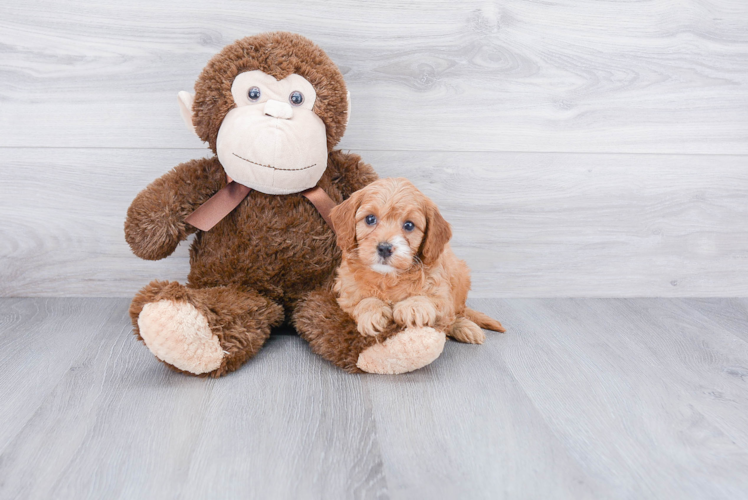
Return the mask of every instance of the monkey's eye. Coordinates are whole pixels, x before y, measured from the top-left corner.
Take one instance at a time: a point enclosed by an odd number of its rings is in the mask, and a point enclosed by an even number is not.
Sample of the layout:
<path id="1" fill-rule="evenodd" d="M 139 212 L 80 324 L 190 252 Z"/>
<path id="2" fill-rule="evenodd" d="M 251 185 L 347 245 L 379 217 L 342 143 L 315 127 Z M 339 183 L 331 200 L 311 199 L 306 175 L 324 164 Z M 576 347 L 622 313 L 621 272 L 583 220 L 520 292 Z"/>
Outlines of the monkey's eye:
<path id="1" fill-rule="evenodd" d="M 371 214 L 366 216 L 365 221 L 367 225 L 371 226 L 377 223 L 377 217 Z"/>
<path id="2" fill-rule="evenodd" d="M 414 223 L 410 221 L 406 221 L 403 225 L 403 229 L 408 232 L 412 231 L 416 228 L 415 227 Z"/>
<path id="3" fill-rule="evenodd" d="M 248 92 L 248 98 L 252 101 L 257 101 L 261 96 L 261 92 L 259 88 L 255 86 L 255 87 L 250 88 Z"/>
<path id="4" fill-rule="evenodd" d="M 303 94 L 299 91 L 293 91 L 289 96 L 289 100 L 291 104 L 295 106 L 299 106 L 304 102 L 304 98 Z"/>

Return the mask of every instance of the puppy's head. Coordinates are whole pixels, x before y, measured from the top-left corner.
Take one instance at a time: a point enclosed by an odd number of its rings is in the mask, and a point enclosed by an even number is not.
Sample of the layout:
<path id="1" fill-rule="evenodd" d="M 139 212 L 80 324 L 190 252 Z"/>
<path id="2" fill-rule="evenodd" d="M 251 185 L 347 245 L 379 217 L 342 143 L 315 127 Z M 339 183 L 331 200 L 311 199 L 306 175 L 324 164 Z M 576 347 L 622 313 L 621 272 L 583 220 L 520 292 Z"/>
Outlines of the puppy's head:
<path id="1" fill-rule="evenodd" d="M 421 262 L 429 266 L 438 258 L 451 236 L 451 228 L 439 212 L 435 204 L 407 180 L 403 178 L 379 180 L 354 193 L 349 199 L 333 209 L 331 217 L 339 245 L 348 259 L 357 259 L 359 263 L 383 274 L 405 272 Z"/>

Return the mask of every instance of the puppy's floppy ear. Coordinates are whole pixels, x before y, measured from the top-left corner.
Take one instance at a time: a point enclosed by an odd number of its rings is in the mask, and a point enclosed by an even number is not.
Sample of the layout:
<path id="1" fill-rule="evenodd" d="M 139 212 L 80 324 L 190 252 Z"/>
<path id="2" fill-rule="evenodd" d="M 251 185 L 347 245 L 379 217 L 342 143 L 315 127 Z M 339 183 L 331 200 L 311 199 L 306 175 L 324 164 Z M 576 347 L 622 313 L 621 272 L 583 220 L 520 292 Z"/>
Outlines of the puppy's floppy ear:
<path id="1" fill-rule="evenodd" d="M 450 225 L 441 215 L 435 203 L 428 199 L 425 205 L 426 225 L 425 235 L 421 244 L 420 254 L 422 262 L 426 265 L 431 265 L 436 261 L 442 252 L 445 246 L 451 238 L 452 234 Z"/>
<path id="2" fill-rule="evenodd" d="M 345 252 L 349 252 L 355 247 L 356 241 L 356 213 L 361 203 L 361 194 L 359 190 L 350 196 L 347 200 L 333 208 L 330 214 L 331 221 L 337 236 L 337 245 Z"/>

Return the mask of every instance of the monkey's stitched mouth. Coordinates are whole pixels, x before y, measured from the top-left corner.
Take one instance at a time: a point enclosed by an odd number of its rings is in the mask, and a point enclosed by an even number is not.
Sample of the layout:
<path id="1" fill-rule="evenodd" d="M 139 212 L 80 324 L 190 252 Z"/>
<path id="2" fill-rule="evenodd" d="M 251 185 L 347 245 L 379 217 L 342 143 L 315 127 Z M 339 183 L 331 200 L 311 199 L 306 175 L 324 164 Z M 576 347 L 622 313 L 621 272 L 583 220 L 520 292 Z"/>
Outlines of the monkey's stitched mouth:
<path id="1" fill-rule="evenodd" d="M 317 165 L 315 164 L 306 167 L 294 169 L 284 169 L 275 167 L 271 165 L 267 165 L 258 163 L 247 159 L 240 156 L 234 153 L 231 153 L 235 156 L 245 161 L 265 168 L 269 168 L 278 171 L 299 171 L 308 169 Z"/>

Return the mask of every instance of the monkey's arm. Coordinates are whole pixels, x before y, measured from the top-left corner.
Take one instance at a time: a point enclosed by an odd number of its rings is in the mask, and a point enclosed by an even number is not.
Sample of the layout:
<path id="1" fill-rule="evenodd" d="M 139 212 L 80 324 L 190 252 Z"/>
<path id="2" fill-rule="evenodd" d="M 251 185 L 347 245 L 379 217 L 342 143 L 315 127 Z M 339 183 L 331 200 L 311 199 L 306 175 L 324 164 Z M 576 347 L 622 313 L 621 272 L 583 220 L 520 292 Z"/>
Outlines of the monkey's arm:
<path id="1" fill-rule="evenodd" d="M 344 153 L 338 149 L 329 153 L 328 160 L 328 169 L 331 170 L 333 183 L 338 187 L 343 196 L 346 200 L 351 194 L 378 179 L 378 175 L 370 165 L 362 161 L 361 157 L 356 154 Z"/>
<path id="2" fill-rule="evenodd" d="M 185 218 L 220 189 L 225 183 L 226 177 L 223 169 L 215 158 L 194 160 L 181 164 L 153 182 L 137 195 L 128 209 L 125 225 L 125 237 L 133 252 L 138 256 L 147 260 L 157 260 L 169 256 L 188 235 L 198 230 L 185 222 Z"/>

